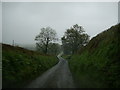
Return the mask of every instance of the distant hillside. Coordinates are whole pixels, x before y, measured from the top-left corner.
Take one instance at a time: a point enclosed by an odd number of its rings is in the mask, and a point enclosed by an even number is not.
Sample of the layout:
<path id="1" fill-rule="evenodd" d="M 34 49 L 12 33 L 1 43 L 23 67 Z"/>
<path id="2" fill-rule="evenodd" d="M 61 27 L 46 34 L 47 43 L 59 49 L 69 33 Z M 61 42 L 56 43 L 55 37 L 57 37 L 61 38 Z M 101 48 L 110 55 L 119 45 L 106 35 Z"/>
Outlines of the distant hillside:
<path id="1" fill-rule="evenodd" d="M 105 87 L 119 87 L 120 89 L 120 24 L 113 26 L 107 30 L 106 30 L 103 32 L 102 32 L 95 37 L 91 39 L 87 46 L 80 50 L 79 51 L 77 55 L 73 55 L 70 61 L 69 62 L 71 71 L 72 71 L 76 84 L 77 82 L 78 87 L 89 87 L 87 88 L 94 87 L 98 88 Z"/>
<path id="2" fill-rule="evenodd" d="M 58 62 L 56 57 L 54 56 L 47 55 L 41 54 L 37 52 L 29 50 L 19 47 L 15 46 L 15 47 L 9 45 L 3 44 L 2 45 L 2 71 L 3 69 L 2 74 L 2 79 L 3 83 L 2 81 L 3 88 L 7 88 L 20 87 L 25 87 L 23 86 L 27 84 L 32 80 L 36 78 L 36 77 L 40 75 L 47 70 L 53 66 Z"/>
<path id="3" fill-rule="evenodd" d="M 21 44 L 17 45 L 19 46 L 26 49 L 36 51 L 36 45 L 34 44 Z"/>

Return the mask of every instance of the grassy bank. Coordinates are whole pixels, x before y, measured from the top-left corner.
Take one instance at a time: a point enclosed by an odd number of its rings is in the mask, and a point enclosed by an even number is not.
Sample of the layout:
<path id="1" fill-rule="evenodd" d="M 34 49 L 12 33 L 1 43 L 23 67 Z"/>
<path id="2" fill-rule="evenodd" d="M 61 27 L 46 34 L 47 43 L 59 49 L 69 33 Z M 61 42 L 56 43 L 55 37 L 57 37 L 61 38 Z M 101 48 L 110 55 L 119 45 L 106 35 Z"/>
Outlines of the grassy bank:
<path id="1" fill-rule="evenodd" d="M 3 44 L 2 47 L 2 59 L 3 67 L 2 65 L 3 75 L 3 88 L 12 87 L 22 87 L 32 80 L 36 78 L 36 77 L 40 75 L 47 70 L 53 66 L 58 62 L 56 57 L 55 56 L 45 55 L 41 54 L 37 52 L 24 49 L 19 47 L 15 47 L 8 45 Z"/>
<path id="2" fill-rule="evenodd" d="M 73 57 L 69 60 L 70 68 L 74 78 L 77 85 L 77 87 L 84 88 L 96 88 L 111 87 L 109 88 L 116 87 L 120 87 L 120 29 L 120 23 L 119 25 L 113 26 L 109 29 L 99 34 L 90 41 L 87 46 L 86 46 L 81 50 L 80 50 L 78 54 L 71 56 Z"/>
<path id="3" fill-rule="evenodd" d="M 0 63 L 2 61 L 1 56 L 2 58 L 2 44 L 0 42 Z"/>

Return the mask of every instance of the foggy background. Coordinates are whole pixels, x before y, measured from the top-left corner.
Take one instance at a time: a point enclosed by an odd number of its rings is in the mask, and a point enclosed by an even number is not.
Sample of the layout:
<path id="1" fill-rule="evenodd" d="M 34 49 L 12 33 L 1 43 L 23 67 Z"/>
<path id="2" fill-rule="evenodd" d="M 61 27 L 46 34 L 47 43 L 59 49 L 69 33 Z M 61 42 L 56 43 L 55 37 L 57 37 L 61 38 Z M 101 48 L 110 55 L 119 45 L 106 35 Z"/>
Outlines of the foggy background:
<path id="1" fill-rule="evenodd" d="M 0 44 L 2 41 L 2 2 L 0 2 Z"/>
<path id="2" fill-rule="evenodd" d="M 120 0 L 118 3 L 118 21 L 120 24 Z"/>
<path id="3" fill-rule="evenodd" d="M 49 26 L 54 29 L 56 30 L 57 34 L 59 39 L 63 36 L 65 31 L 73 25 L 76 24 L 83 26 L 84 30 L 89 34 L 91 38 L 98 34 L 99 33 L 118 23 L 118 3 L 116 2 L 77 2 L 79 3 L 75 2 L 57 2 L 59 3 L 51 2 L 44 2 L 46 3 L 40 2 L 3 2 L 2 5 L 2 42 L 8 44 L 12 44 L 13 39 L 14 40 L 16 44 L 34 44 L 35 46 L 35 40 L 34 40 L 36 35 L 39 34 L 41 28 Z M 59 43 L 61 43 L 60 40 Z"/>

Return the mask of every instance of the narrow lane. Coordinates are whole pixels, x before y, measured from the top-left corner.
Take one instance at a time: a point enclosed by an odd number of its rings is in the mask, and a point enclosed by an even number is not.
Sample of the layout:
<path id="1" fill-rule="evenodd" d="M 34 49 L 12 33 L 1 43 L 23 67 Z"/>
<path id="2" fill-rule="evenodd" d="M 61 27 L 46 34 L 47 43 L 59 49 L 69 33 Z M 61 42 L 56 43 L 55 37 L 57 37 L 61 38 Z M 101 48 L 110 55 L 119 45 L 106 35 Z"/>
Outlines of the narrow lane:
<path id="1" fill-rule="evenodd" d="M 70 71 L 68 66 L 68 62 L 61 57 L 61 55 L 58 55 L 59 62 L 57 63 L 59 64 L 57 64 L 53 67 L 47 71 L 39 77 L 37 78 L 28 85 L 27 88 L 75 88 L 71 72 Z"/>

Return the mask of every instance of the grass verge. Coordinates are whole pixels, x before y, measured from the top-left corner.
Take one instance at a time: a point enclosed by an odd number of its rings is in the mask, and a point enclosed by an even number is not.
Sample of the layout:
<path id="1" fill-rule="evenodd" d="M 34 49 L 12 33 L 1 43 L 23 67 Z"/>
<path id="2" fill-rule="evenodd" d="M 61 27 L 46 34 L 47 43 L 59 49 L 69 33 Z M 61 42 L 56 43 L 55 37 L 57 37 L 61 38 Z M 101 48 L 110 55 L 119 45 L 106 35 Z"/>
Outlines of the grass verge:
<path id="1" fill-rule="evenodd" d="M 24 87 L 29 82 L 37 77 L 47 70 L 53 66 L 58 62 L 56 57 L 55 56 L 45 55 L 41 54 L 37 52 L 24 49 L 19 47 L 15 47 L 8 45 L 2 44 L 2 69 L 3 73 L 2 74 L 3 78 L 2 76 L 3 82 L 3 88 L 9 88 Z"/>
<path id="2" fill-rule="evenodd" d="M 113 26 L 109 29 L 99 34 L 90 41 L 87 46 L 84 47 L 82 51 L 79 51 L 79 53 L 75 55 L 73 55 L 69 62 L 70 69 L 72 73 L 74 78 L 77 85 L 77 87 L 82 88 L 118 88 L 118 87 L 120 88 L 120 54 L 120 24 Z"/>

